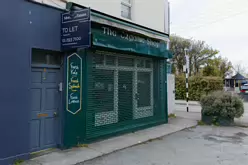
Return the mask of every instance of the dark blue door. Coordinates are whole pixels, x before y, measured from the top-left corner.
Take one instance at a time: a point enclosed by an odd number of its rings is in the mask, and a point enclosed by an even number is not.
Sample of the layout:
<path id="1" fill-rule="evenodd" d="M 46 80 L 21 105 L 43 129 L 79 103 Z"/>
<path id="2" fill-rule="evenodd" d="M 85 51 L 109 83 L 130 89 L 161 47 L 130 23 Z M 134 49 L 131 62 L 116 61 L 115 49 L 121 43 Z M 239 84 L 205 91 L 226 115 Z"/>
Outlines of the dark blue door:
<path id="1" fill-rule="evenodd" d="M 32 73 L 31 96 L 31 111 L 30 132 L 31 136 L 30 137 L 30 144 L 31 148 L 30 148 L 32 152 L 55 147 L 57 146 L 59 139 L 59 111 L 61 95 L 59 91 L 60 75 L 60 69 L 38 68 L 32 68 Z"/>

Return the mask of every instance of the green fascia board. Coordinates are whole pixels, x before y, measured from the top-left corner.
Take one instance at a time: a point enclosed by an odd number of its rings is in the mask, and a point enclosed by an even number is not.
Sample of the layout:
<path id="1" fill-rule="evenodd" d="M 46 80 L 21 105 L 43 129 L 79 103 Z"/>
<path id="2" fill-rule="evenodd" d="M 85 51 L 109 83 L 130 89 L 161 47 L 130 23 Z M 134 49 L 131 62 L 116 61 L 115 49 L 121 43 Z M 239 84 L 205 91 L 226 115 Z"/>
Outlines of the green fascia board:
<path id="1" fill-rule="evenodd" d="M 123 51 L 131 52 L 150 56 L 162 58 L 170 58 L 171 54 L 167 48 L 167 44 L 165 41 L 156 39 L 155 38 L 151 38 L 141 34 L 132 32 L 114 27 L 93 22 L 91 26 L 92 27 L 91 31 L 92 35 L 92 42 L 93 46 L 97 46 L 107 48 Z"/>

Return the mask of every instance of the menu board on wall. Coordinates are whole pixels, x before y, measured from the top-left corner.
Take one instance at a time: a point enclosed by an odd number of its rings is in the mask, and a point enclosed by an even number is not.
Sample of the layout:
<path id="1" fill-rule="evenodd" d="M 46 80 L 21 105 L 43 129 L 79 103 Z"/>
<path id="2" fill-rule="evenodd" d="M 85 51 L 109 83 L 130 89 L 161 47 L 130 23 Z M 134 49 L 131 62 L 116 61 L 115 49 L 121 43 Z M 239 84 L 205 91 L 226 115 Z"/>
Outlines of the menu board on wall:
<path id="1" fill-rule="evenodd" d="M 66 107 L 67 111 L 74 115 L 78 113 L 81 109 L 82 103 L 81 105 L 82 95 L 82 59 L 78 54 L 74 53 L 67 57 L 67 84 L 66 103 Z"/>

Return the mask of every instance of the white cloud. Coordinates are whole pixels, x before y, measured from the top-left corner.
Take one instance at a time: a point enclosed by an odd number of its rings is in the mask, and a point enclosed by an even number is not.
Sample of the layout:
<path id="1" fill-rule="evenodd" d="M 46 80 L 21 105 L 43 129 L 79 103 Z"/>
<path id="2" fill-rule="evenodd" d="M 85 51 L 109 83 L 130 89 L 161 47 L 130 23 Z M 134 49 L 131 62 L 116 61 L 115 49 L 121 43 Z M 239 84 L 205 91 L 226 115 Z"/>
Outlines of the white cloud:
<path id="1" fill-rule="evenodd" d="M 248 0 L 171 0 L 171 33 L 175 33 L 182 36 L 187 37 L 191 37 L 195 39 L 202 40 L 206 41 L 210 46 L 219 50 L 221 55 L 226 57 L 234 63 L 241 61 L 248 65 L 248 10 Z"/>

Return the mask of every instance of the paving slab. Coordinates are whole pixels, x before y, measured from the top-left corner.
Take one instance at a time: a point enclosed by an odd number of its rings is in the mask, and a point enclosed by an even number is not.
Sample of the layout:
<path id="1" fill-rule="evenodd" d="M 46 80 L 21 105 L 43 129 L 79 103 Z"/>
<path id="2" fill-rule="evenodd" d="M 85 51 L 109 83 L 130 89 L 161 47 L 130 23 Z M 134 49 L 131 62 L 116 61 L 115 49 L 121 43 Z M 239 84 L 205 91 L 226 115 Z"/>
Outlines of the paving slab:
<path id="1" fill-rule="evenodd" d="M 169 119 L 169 123 L 142 130 L 132 133 L 126 134 L 98 142 L 90 144 L 86 147 L 82 148 L 75 148 L 68 150 L 63 150 L 55 151 L 45 155 L 37 157 L 23 163 L 23 165 L 73 165 L 94 159 L 95 158 L 99 157 L 121 150 L 137 145 L 142 144 L 149 141 L 160 138 L 187 128 L 189 128 L 198 125 L 196 120 L 177 117 L 178 118 Z"/>

